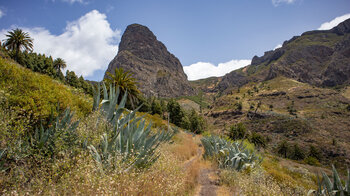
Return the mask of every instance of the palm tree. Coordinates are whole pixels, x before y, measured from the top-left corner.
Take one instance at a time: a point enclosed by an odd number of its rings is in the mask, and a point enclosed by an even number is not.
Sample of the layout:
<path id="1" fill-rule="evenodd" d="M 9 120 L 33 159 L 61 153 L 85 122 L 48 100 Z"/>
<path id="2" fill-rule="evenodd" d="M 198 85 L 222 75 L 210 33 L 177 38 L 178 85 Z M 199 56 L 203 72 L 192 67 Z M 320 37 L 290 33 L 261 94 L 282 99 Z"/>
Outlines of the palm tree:
<path id="1" fill-rule="evenodd" d="M 63 69 L 67 67 L 67 65 L 65 61 L 61 58 L 58 58 L 54 60 L 53 65 L 54 67 L 57 71 L 58 73 L 62 67 Z"/>
<path id="2" fill-rule="evenodd" d="M 128 97 L 131 103 L 132 107 L 134 107 L 134 106 L 133 102 L 137 100 L 137 96 L 141 93 L 140 92 L 137 87 L 137 83 L 136 79 L 132 77 L 132 74 L 128 71 L 124 71 L 124 69 L 122 68 L 116 68 L 115 70 L 115 74 L 112 74 L 108 72 L 107 73 L 108 76 L 105 80 L 107 84 L 113 84 L 117 86 L 119 86 L 121 93 L 124 94 L 127 90 L 128 94 Z"/>
<path id="3" fill-rule="evenodd" d="M 17 29 L 10 31 L 7 32 L 9 33 L 5 36 L 8 37 L 5 41 L 4 46 L 8 48 L 7 49 L 11 51 L 15 51 L 15 60 L 18 60 L 18 56 L 20 51 L 24 50 L 25 51 L 32 51 L 33 49 L 33 40 L 29 35 L 27 32 L 23 32 L 22 30 L 17 28 Z"/>

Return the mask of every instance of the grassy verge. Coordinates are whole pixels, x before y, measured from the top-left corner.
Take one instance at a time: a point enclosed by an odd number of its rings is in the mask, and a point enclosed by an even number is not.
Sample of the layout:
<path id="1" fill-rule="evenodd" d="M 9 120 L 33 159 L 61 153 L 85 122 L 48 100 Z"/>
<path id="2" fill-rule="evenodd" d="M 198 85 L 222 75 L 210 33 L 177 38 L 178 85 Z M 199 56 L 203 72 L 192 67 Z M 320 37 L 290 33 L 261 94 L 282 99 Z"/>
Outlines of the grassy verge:
<path id="1" fill-rule="evenodd" d="M 302 167 L 296 167 L 291 165 L 281 164 L 278 159 L 268 156 L 264 160 L 261 166 L 248 172 L 248 170 L 241 172 L 230 170 L 221 170 L 220 174 L 221 182 L 228 187 L 233 193 L 240 194 L 249 195 L 306 195 L 310 189 L 315 189 L 316 182 L 316 178 L 314 174 L 309 172 L 308 170 Z"/>
<path id="2" fill-rule="evenodd" d="M 197 161 L 184 167 L 184 163 L 192 158 L 197 153 L 197 147 L 192 138 L 192 136 L 183 132 L 179 132 L 173 139 L 172 143 L 163 143 L 157 151 L 160 155 L 158 160 L 152 165 L 145 169 L 133 169 L 127 172 L 118 169 L 106 172 L 103 172 L 96 167 L 96 164 L 89 152 L 78 147 L 75 151 L 62 154 L 52 159 L 45 159 L 39 156 L 33 157 L 29 159 L 22 159 L 18 162 L 12 161 L 10 165 L 6 165 L 9 169 L 0 173 L 0 193 L 12 195 L 38 194 L 51 195 L 94 195 L 98 194 L 109 195 L 182 195 L 190 194 L 196 185 L 198 174 L 198 168 Z M 104 121 L 96 122 L 100 115 L 97 113 L 93 113 L 81 120 L 77 132 L 79 138 L 85 138 L 91 144 L 98 145 L 100 139 L 99 137 L 104 131 Z M 123 169 L 123 164 L 119 166 Z"/>

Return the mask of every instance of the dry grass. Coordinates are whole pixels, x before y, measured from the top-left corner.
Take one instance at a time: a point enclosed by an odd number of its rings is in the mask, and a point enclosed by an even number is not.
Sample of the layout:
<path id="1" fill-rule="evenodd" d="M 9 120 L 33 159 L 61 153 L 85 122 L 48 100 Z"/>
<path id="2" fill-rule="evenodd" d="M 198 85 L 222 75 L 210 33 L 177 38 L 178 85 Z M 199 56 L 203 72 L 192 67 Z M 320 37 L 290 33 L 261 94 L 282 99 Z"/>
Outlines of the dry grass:
<path id="1" fill-rule="evenodd" d="M 231 191 L 235 195 L 277 195 L 275 196 L 284 195 L 305 195 L 307 192 L 304 190 L 296 190 L 292 189 L 287 186 L 284 186 L 275 181 L 272 177 L 268 175 L 261 169 L 257 169 L 248 174 L 246 173 L 242 173 L 230 170 L 225 170 L 221 171 L 220 175 L 223 183 L 229 187 Z"/>
<path id="2" fill-rule="evenodd" d="M 349 86 L 345 88 L 344 89 L 342 93 L 342 95 L 348 99 L 350 99 L 350 86 Z"/>
<path id="3" fill-rule="evenodd" d="M 197 105 L 197 103 L 193 101 L 188 99 L 183 98 L 179 100 L 178 101 L 178 102 L 181 106 L 182 107 L 187 111 L 189 111 L 193 109 L 194 109 L 198 112 L 200 111 L 200 107 L 198 103 Z"/>
<path id="4" fill-rule="evenodd" d="M 78 155 L 67 153 L 53 160 L 35 160 L 30 159 L 26 162 L 19 162 L 11 165 L 11 169 L 6 172 L 0 172 L 0 194 L 3 195 L 105 195 L 187 195 L 191 193 L 196 185 L 199 172 L 199 158 L 194 160 L 185 167 L 184 163 L 192 158 L 197 156 L 198 148 L 191 135 L 180 132 L 173 138 L 173 142 L 164 144 L 157 150 L 160 155 L 158 160 L 148 168 L 144 169 L 137 169 L 126 172 L 121 172 L 121 170 L 108 171 L 104 173 L 97 169 L 95 162 L 87 151 L 81 150 Z M 97 124 L 98 113 L 94 113 L 82 121 L 77 131 L 81 137 L 89 140 L 91 144 L 98 145 L 100 136 L 104 131 L 105 122 L 101 121 Z"/>
<path id="5" fill-rule="evenodd" d="M 186 185 L 185 190 L 187 190 L 186 193 L 193 193 L 198 183 L 198 179 L 200 170 L 200 160 L 198 159 L 196 159 L 186 168 L 185 169 L 186 176 L 185 181 Z"/>
<path id="6" fill-rule="evenodd" d="M 298 167 L 291 165 L 282 164 L 277 160 L 270 157 L 265 157 L 261 167 L 257 168 L 252 171 L 237 172 L 230 170 L 221 170 L 220 175 L 221 180 L 223 184 L 228 187 L 234 194 L 239 195 L 306 195 L 309 189 L 315 189 L 315 182 L 316 178 L 314 174 L 309 172 L 306 168 Z"/>
<path id="7" fill-rule="evenodd" d="M 173 145 L 169 150 L 174 154 L 181 160 L 184 161 L 188 160 L 192 157 L 196 156 L 197 154 L 198 148 L 194 141 L 192 137 L 192 135 L 184 133 L 185 132 L 181 132 L 174 137 L 174 141 L 176 142 L 176 145 Z"/>
<path id="8" fill-rule="evenodd" d="M 6 190 L 3 190 L 2 194 L 7 195 L 22 195 L 26 194 L 31 195 L 114 195 L 179 195 L 189 194 L 193 190 L 196 185 L 198 176 L 198 161 L 194 161 L 189 167 L 183 168 L 183 157 L 173 152 L 172 148 L 180 144 L 165 144 L 159 149 L 160 155 L 159 160 L 148 169 L 139 170 L 135 170 L 128 172 L 113 171 L 102 173 L 96 169 L 95 164 L 89 154 L 82 154 L 71 160 L 68 156 L 62 159 L 58 160 L 53 164 L 44 165 L 31 171 L 31 179 L 26 179 L 24 175 L 17 175 L 21 172 L 29 172 L 30 168 L 21 166 L 14 170 L 17 173 L 16 178 L 8 178 L 10 176 L 1 174 L 0 184 L 4 185 L 11 182 L 16 187 L 10 187 Z M 17 187 L 14 181 L 20 182 Z"/>

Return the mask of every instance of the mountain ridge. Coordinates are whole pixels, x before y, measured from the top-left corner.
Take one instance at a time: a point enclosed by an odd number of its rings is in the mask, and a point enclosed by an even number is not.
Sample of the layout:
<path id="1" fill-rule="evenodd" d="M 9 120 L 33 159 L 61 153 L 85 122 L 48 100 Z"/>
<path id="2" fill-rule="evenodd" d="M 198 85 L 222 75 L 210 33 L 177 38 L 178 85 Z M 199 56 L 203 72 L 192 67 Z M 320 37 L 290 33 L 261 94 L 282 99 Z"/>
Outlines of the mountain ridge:
<path id="1" fill-rule="evenodd" d="M 231 72 L 222 77 L 222 81 L 218 84 L 216 89 L 220 91 L 224 91 L 229 88 L 241 86 L 250 82 L 266 81 L 281 75 L 290 78 L 313 85 L 321 87 L 333 87 L 333 86 L 350 84 L 350 67 L 346 65 L 350 64 L 350 18 L 337 26 L 329 30 L 318 30 L 305 32 L 299 36 L 295 36 L 284 42 L 281 48 L 265 52 L 262 57 L 254 56 L 250 65 L 240 69 Z"/>

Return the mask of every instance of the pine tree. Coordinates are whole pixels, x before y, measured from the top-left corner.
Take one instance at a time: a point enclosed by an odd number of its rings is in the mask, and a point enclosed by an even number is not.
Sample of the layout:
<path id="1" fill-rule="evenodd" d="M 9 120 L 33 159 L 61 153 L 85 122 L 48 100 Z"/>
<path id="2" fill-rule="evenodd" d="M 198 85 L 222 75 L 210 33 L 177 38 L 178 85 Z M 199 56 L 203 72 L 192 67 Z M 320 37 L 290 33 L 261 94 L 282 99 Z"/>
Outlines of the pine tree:
<path id="1" fill-rule="evenodd" d="M 173 123 L 178 126 L 181 126 L 182 120 L 183 116 L 184 118 L 184 113 L 178 102 L 177 103 L 175 99 L 171 99 L 168 103 L 167 105 L 167 109 L 170 117 L 170 122 Z"/>

